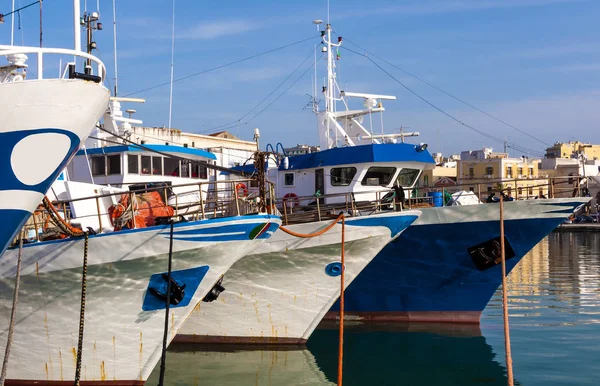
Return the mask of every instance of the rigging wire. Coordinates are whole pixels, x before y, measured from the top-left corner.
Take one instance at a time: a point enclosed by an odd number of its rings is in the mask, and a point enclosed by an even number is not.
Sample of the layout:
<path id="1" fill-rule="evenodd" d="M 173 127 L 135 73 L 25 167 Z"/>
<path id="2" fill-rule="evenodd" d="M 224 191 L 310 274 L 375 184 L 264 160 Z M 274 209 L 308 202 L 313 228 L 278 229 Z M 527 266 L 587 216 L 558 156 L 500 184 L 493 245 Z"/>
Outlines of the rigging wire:
<path id="1" fill-rule="evenodd" d="M 1 16 L 5 17 L 13 14 L 30 7 L 41 2 L 43 0 L 38 0 L 36 1 L 31 3 L 7 13 L 1 14 L 0 12 L 0 16 Z"/>
<path id="2" fill-rule="evenodd" d="M 436 110 L 452 120 L 469 129 L 487 138 L 504 144 L 506 141 L 485 132 L 463 121 L 434 104 L 420 95 L 395 77 L 378 63 L 372 59 L 369 55 L 361 53 L 346 47 L 344 49 L 358 55 L 366 58 L 384 73 L 412 94 Z M 516 145 L 511 143 L 506 146 L 523 153 L 532 155 L 537 157 L 544 154 L 539 151 Z"/>
<path id="3" fill-rule="evenodd" d="M 177 82 L 224 68 L 233 65 L 256 58 L 265 55 L 296 45 L 315 38 L 314 34 L 313 36 L 282 46 L 278 47 L 259 53 L 240 59 L 230 62 L 192 74 L 179 78 L 173 80 L 173 82 Z M 166 82 L 150 87 L 125 95 L 127 97 L 158 88 L 171 84 L 171 82 Z"/>
<path id="4" fill-rule="evenodd" d="M 298 66 L 281 82 L 267 95 L 258 103 L 247 112 L 238 119 L 224 124 L 200 131 L 198 133 L 208 132 L 239 123 L 246 117 L 254 111 L 267 100 L 288 81 L 313 54 L 312 48 L 311 51 L 307 57 L 302 60 Z"/>
<path id="5" fill-rule="evenodd" d="M 298 77 L 285 89 L 274 99 L 268 104 L 250 118 L 244 122 L 228 127 L 222 129 L 225 130 L 245 125 L 252 121 L 268 109 L 272 105 L 276 102 L 285 94 L 301 79 L 313 68 L 314 64 L 313 62 L 308 68 L 306 68 L 304 72 Z"/>
<path id="6" fill-rule="evenodd" d="M 391 66 L 399 70 L 405 74 L 427 85 L 432 88 L 457 101 L 509 127 L 547 146 L 553 146 L 541 139 L 530 134 L 524 130 L 520 129 L 509 123 L 462 99 L 448 92 L 420 77 L 377 55 L 371 52 L 346 38 L 344 40 L 362 50 L 368 55 L 374 57 Z"/>

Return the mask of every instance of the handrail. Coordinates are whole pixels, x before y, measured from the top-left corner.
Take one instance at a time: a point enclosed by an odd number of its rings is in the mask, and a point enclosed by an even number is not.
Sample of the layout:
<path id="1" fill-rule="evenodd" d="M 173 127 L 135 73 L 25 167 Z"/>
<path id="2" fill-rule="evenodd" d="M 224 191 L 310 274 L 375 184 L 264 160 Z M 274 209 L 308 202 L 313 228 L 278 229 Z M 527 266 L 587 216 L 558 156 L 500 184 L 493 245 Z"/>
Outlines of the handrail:
<path id="1" fill-rule="evenodd" d="M 106 67 L 100 59 L 92 55 L 85 52 L 71 49 L 59 48 L 55 48 L 20 46 L 0 45 L 0 55 L 4 56 L 18 54 L 37 54 L 38 60 L 37 66 L 38 70 L 38 79 L 43 79 L 43 60 L 42 58 L 44 54 L 49 54 L 70 55 L 83 58 L 88 59 L 95 63 L 98 67 L 98 74 L 102 82 L 106 77 Z"/>

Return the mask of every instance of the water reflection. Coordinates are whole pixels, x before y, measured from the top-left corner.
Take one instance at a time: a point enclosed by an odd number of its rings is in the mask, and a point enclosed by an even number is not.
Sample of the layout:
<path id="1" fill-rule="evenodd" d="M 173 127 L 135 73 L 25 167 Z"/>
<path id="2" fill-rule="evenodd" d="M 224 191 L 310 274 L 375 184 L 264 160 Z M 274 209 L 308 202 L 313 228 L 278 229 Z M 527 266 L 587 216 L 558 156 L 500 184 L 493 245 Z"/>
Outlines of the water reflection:
<path id="1" fill-rule="evenodd" d="M 496 355 L 481 333 L 478 326 L 458 325 L 412 324 L 347 326 L 344 341 L 344 385 L 506 385 L 507 381 L 504 368 L 496 359 Z M 308 343 L 308 347 L 315 357 L 319 367 L 331 382 L 337 380 L 337 366 L 338 330 L 333 328 L 321 328 L 315 331 Z"/>
<path id="2" fill-rule="evenodd" d="M 307 385 L 332 385 L 318 367 L 314 357 L 310 351 L 296 347 L 276 350 L 270 350 L 253 347 L 184 345 L 179 344 L 169 347 L 165 377 L 165 385 L 207 385 L 214 386 L 265 385 L 274 386 Z M 154 385 L 158 384 L 160 370 L 158 365 L 145 384 Z"/>
<path id="3" fill-rule="evenodd" d="M 551 234 L 536 246 L 520 263 L 508 277 L 508 286 L 511 318 L 518 324 L 544 325 L 561 325 L 600 323 L 600 233 L 592 232 L 556 232 Z M 497 294 L 490 302 L 483 316 L 483 321 L 497 319 L 501 311 L 501 297 Z M 572 315 L 581 316 L 574 319 Z"/>
<path id="4" fill-rule="evenodd" d="M 600 357 L 600 323 L 600 233 L 563 232 L 551 234 L 533 249 L 512 272 L 508 279 L 513 364 L 516 384 L 529 386 L 596 385 L 600 376 L 596 358 Z M 345 337 L 344 366 L 344 385 L 416 385 L 473 386 L 506 384 L 501 296 L 498 290 L 483 314 L 481 326 L 435 324 L 347 325 Z M 262 348 L 227 348 L 177 346 L 171 347 L 167 357 L 166 385 L 334 385 L 337 379 L 337 361 L 338 335 L 337 326 L 324 323 L 316 330 L 307 345 L 307 349 L 269 350 Z M 159 370 L 157 366 L 148 384 L 156 384 Z"/>

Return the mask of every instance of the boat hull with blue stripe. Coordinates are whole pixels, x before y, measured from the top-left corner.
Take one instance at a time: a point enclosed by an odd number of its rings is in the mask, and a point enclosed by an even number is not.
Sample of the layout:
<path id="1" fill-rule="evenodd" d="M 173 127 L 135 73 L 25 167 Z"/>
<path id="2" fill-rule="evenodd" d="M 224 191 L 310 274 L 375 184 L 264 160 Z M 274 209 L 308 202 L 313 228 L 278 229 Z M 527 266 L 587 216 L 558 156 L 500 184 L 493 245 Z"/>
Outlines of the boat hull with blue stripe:
<path id="1" fill-rule="evenodd" d="M 279 231 L 262 245 L 257 252 L 238 261 L 225 275 L 223 285 L 226 289 L 220 296 L 220 301 L 204 304 L 190 316 L 176 338 L 176 342 L 197 343 L 274 344 L 301 344 L 306 342 L 316 327 L 339 296 L 340 290 L 342 225 L 339 223 L 323 234 L 312 238 L 301 238 Z M 419 217 L 420 211 L 404 211 L 383 213 L 361 217 L 349 217 L 345 219 L 345 287 L 350 284 L 381 250 L 384 246 L 397 237 Z M 293 225 L 285 227 L 295 233 L 312 234 L 324 229 L 331 224 L 327 220 Z"/>
<path id="2" fill-rule="evenodd" d="M 117 380 L 122 383 L 143 384 L 160 358 L 162 343 L 170 234 L 169 225 L 157 226 L 93 235 L 89 236 L 85 325 L 83 345 L 82 382 L 99 383 Z M 26 244 L 23 248 L 21 286 L 7 379 L 18 384 L 49 381 L 53 384 L 72 384 L 75 371 L 75 355 L 77 343 L 84 247 L 84 237 Z M 168 336 L 170 342 L 191 312 L 212 289 L 222 276 L 237 260 L 254 251 L 277 230 L 280 224 L 279 218 L 269 215 L 248 215 L 235 217 L 175 223 L 173 238 L 173 278 L 178 286 L 186 285 L 177 305 L 172 302 Z M 6 311 L 11 307 L 17 249 L 8 249 L 0 263 L 0 303 Z M 0 351 L 5 349 L 8 318 L 3 318 L 0 327 Z"/>
<path id="3" fill-rule="evenodd" d="M 500 235 L 499 208 L 497 204 L 472 205 L 421 209 L 422 215 L 407 231 L 383 249 L 346 291 L 345 304 L 346 315 L 350 319 L 381 321 L 412 321 L 466 323 L 479 323 L 481 313 L 501 283 L 502 277 L 499 255 L 499 239 Z M 544 199 L 509 202 L 504 204 L 504 222 L 507 259 L 506 264 L 507 272 L 511 271 L 528 252 L 579 207 L 588 202 L 590 198 L 568 198 L 564 199 Z M 336 319 L 338 307 L 337 303 L 328 315 L 327 319 Z"/>
<path id="4" fill-rule="evenodd" d="M 108 105 L 109 91 L 100 84 L 72 79 L 52 79 L 26 80 L 4 84 L 0 78 L 0 100 L 5 101 L 0 106 L 0 179 L 0 255 L 5 251 L 30 216 L 40 203 L 44 195 L 76 152 L 80 145 L 88 136 Z"/>

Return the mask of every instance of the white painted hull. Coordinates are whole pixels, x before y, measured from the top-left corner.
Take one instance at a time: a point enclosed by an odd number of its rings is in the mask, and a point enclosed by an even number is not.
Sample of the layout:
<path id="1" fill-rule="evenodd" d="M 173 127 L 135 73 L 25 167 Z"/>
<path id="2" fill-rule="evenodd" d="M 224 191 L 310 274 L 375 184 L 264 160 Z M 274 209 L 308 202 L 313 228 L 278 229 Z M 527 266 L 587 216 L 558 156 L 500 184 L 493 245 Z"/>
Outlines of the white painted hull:
<path id="1" fill-rule="evenodd" d="M 322 236 L 307 239 L 294 237 L 280 231 L 262 245 L 256 253 L 238 261 L 226 274 L 223 281 L 224 291 L 215 302 L 199 305 L 179 332 L 176 341 L 181 342 L 282 343 L 301 343 L 306 341 L 340 294 L 340 277 L 328 275 L 325 270 L 328 264 L 340 261 L 341 245 L 341 224 L 337 224 Z M 345 241 L 345 286 L 347 287 L 377 254 L 387 244 L 421 215 L 419 211 L 403 211 L 346 219 Z M 357 225 L 364 219 L 386 218 L 404 218 L 403 228 L 393 232 L 385 225 Z M 288 229 L 298 233 L 312 233 L 324 228 L 329 222 L 315 222 L 289 226 Z"/>
<path id="2" fill-rule="evenodd" d="M 0 175 L 0 210 L 3 220 L 0 230 L 0 254 L 5 250 L 30 215 L 40 203 L 49 187 L 76 152 L 81 142 L 87 138 L 98 120 L 107 108 L 109 91 L 100 84 L 78 80 L 54 79 L 43 79 L 0 84 L 0 159 L 1 170 Z"/>
<path id="3" fill-rule="evenodd" d="M 165 226 L 94 236 L 89 239 L 87 290 L 82 370 L 82 381 L 96 382 L 119 380 L 133 383 L 145 381 L 160 358 L 164 323 L 164 310 L 142 311 L 150 276 L 167 270 L 169 242 L 169 227 Z M 63 381 L 71 384 L 74 378 L 81 290 L 81 268 L 84 239 L 30 244 L 23 249 L 23 268 L 15 331 L 7 377 L 11 381 Z M 252 251 L 277 228 L 280 219 L 270 216 L 246 216 L 234 218 L 176 224 L 173 251 L 173 271 L 185 270 L 205 265 L 209 267 L 190 300 L 188 305 L 172 308 L 168 335 L 170 341 L 193 309 L 235 261 Z M 5 348 L 14 283 L 14 270 L 17 250 L 11 249 L 4 255 L 0 269 L 0 303 L 3 310 L 0 314 L 0 352 Z M 248 231 L 265 223 L 271 223 L 269 231 L 251 240 Z M 238 231 L 243 226 L 247 231 Z"/>

